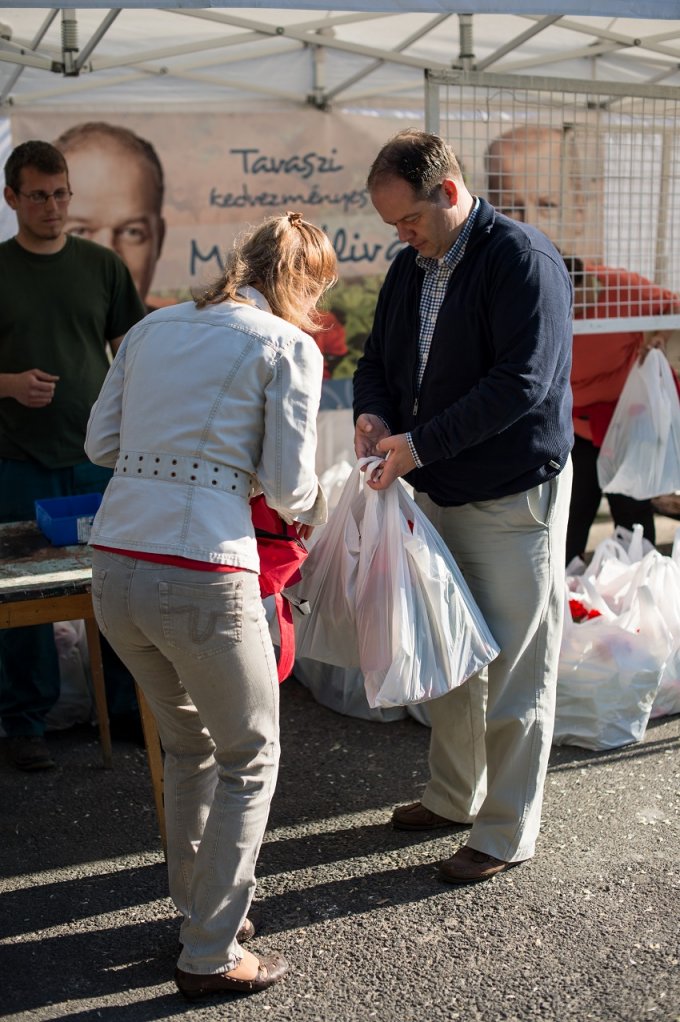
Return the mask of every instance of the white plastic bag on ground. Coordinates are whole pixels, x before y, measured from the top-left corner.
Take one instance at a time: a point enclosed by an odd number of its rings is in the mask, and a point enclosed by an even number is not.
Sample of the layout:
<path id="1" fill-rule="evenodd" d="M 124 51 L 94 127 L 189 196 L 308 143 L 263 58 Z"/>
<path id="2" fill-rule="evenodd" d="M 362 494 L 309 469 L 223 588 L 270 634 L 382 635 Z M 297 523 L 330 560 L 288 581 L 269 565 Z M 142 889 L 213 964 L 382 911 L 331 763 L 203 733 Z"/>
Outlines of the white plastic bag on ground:
<path id="1" fill-rule="evenodd" d="M 646 583 L 669 630 L 671 650 L 663 669 L 658 690 L 652 708 L 651 717 L 655 718 L 680 713 L 680 565 L 673 559 L 657 555 L 649 565 Z"/>
<path id="2" fill-rule="evenodd" d="M 676 540 L 672 557 L 664 556 L 642 537 L 642 527 L 637 525 L 632 532 L 618 527 L 613 539 L 600 544 L 587 571 L 587 576 L 612 610 L 622 612 L 629 609 L 639 586 L 645 585 L 649 590 L 668 631 L 668 653 L 651 713 L 651 718 L 680 713 L 680 546 L 677 541 L 680 536 L 680 529 L 676 531 Z"/>
<path id="3" fill-rule="evenodd" d="M 566 614 L 558 677 L 555 742 L 582 745 L 588 748 L 610 748 L 642 739 L 649 718 L 680 711 L 680 544 L 675 544 L 679 559 L 665 557 L 642 537 L 642 526 L 636 525 L 632 533 L 618 528 L 613 536 L 599 544 L 589 565 L 579 574 L 567 575 L 567 595 L 576 616 L 594 615 L 576 624 L 570 613 Z"/>
<path id="4" fill-rule="evenodd" d="M 643 364 L 636 363 L 630 371 L 602 444 L 597 461 L 598 478 L 603 492 L 623 494 L 638 500 L 648 499 L 680 489 L 680 403 L 669 363 L 660 351 L 653 349 L 647 355 Z"/>
<path id="5" fill-rule="evenodd" d="M 594 750 L 610 749 L 640 741 L 644 735 L 668 653 L 667 630 L 648 588 L 642 585 L 637 590 L 630 609 L 622 615 L 616 615 L 601 604 L 600 615 L 577 623 L 566 618 L 559 661 L 554 743 L 575 745 Z M 594 598 L 591 605 L 599 602 Z"/>
<path id="6" fill-rule="evenodd" d="M 297 657 L 294 669 L 294 677 L 311 692 L 317 702 L 334 711 L 350 717 L 387 723 L 405 718 L 407 714 L 406 707 L 373 708 L 369 706 L 365 690 L 363 674 L 359 668 L 347 668 Z"/>
<path id="7" fill-rule="evenodd" d="M 406 708 L 408 716 L 411 717 L 424 726 L 431 727 L 431 717 L 427 703 L 419 703 L 417 704 L 409 704 Z"/>
<path id="8" fill-rule="evenodd" d="M 89 657 L 84 622 L 80 620 L 56 622 L 53 627 L 58 659 L 60 686 L 59 698 L 45 717 L 46 730 L 61 730 L 80 723 L 93 722 L 95 714 L 89 667 Z"/>

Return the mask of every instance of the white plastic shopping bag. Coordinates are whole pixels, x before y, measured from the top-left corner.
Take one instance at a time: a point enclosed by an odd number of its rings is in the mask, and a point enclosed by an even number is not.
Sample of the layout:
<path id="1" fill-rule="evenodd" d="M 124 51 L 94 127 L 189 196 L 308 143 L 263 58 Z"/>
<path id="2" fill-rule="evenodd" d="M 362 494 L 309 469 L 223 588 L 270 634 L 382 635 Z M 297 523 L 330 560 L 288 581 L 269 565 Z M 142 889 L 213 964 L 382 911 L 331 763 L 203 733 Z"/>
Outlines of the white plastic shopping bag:
<path id="1" fill-rule="evenodd" d="M 485 667 L 498 653 L 498 648 L 451 554 L 438 533 L 398 481 L 384 491 L 377 492 L 363 486 L 362 459 L 357 466 L 322 535 L 303 566 L 301 582 L 295 587 L 296 594 L 311 603 L 311 613 L 298 619 L 296 634 L 298 655 L 350 667 L 355 653 L 362 671 L 370 707 L 401 706 L 439 697 Z M 345 535 L 352 541 L 351 554 L 334 546 Z M 338 592 L 338 576 L 343 576 L 349 589 Z M 336 607 L 343 624 L 341 629 L 335 628 Z"/>
<path id="2" fill-rule="evenodd" d="M 356 579 L 359 557 L 359 528 L 364 509 L 363 480 L 359 463 L 352 470 L 320 536 L 311 547 L 301 570 L 301 581 L 286 590 L 294 606 L 300 601 L 309 604 L 310 613 L 294 614 L 296 656 L 344 667 L 359 667 L 359 659 L 356 626 Z"/>
<path id="3" fill-rule="evenodd" d="M 657 555 L 649 567 L 647 584 L 668 628 L 671 642 L 671 650 L 663 669 L 658 690 L 652 707 L 651 718 L 680 713 L 680 564 L 674 559 Z"/>
<path id="4" fill-rule="evenodd" d="M 347 480 L 352 472 L 352 466 L 347 460 L 342 460 L 327 468 L 319 477 L 319 482 L 325 494 L 329 512 L 333 510 L 340 499 Z M 315 529 L 311 539 L 317 538 L 324 529 Z"/>
<path id="5" fill-rule="evenodd" d="M 667 629 L 667 638 L 648 637 L 648 646 L 661 656 L 667 647 L 667 656 L 651 712 L 651 718 L 680 713 L 680 529 L 677 530 L 672 557 L 662 555 L 653 545 L 643 538 L 641 525 L 636 525 L 632 532 L 620 527 L 616 528 L 614 536 L 598 545 L 585 574 L 596 592 L 615 613 L 623 613 L 633 606 L 637 589 L 643 585 L 647 587 Z"/>
<path id="6" fill-rule="evenodd" d="M 298 657 L 295 662 L 294 676 L 303 686 L 309 690 L 318 703 L 338 713 L 355 718 L 387 723 L 407 718 L 408 709 L 404 706 L 380 708 L 373 708 L 368 705 L 363 674 L 359 668 L 341 667 L 305 658 Z"/>
<path id="7" fill-rule="evenodd" d="M 576 744 L 593 749 L 612 748 L 642 739 L 649 718 L 680 711 L 680 543 L 677 550 L 678 560 L 664 556 L 642 537 L 642 527 L 636 524 L 632 533 L 617 527 L 615 534 L 598 545 L 591 561 L 581 574 L 567 576 L 568 598 L 558 675 L 555 743 Z"/>
<path id="8" fill-rule="evenodd" d="M 669 363 L 661 352 L 655 349 L 648 353 L 643 364 L 636 363 L 630 371 L 602 444 L 597 461 L 598 479 L 603 492 L 624 494 L 640 501 L 680 489 L 680 403 Z"/>
<path id="9" fill-rule="evenodd" d="M 647 586 L 640 586 L 636 590 L 629 609 L 622 614 L 612 612 L 585 579 L 583 604 L 599 614 L 578 622 L 566 617 L 559 662 L 554 740 L 555 744 L 571 744 L 594 750 L 610 749 L 640 741 L 644 735 L 668 654 L 668 632 Z"/>
<path id="10" fill-rule="evenodd" d="M 385 491 L 367 490 L 357 587 L 357 607 L 360 657 L 369 705 L 388 706 L 419 703 L 443 695 L 483 668 L 498 654 L 498 648 L 451 554 L 441 537 L 399 481 Z"/>

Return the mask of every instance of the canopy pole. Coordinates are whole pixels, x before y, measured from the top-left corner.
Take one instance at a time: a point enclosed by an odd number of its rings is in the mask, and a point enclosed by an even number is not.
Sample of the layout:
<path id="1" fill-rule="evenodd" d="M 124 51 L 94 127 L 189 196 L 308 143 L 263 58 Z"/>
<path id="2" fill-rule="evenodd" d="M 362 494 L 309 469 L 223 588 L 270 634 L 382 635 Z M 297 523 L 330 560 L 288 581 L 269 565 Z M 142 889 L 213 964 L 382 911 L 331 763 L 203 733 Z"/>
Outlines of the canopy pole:
<path id="1" fill-rule="evenodd" d="M 473 37 L 473 14 L 459 14 L 459 54 L 458 59 L 454 66 L 466 70 L 472 70 L 474 66 Z M 428 71 L 426 69 L 424 86 L 425 98 L 425 127 L 428 132 L 439 133 L 440 127 L 440 92 L 439 85 L 431 79 Z"/>
<path id="2" fill-rule="evenodd" d="M 328 105 L 326 73 L 326 47 L 320 45 L 312 47 L 313 53 L 313 91 L 308 97 L 309 103 L 321 110 L 326 110 Z M 318 28 L 314 34 L 329 38 L 334 38 L 336 34 L 332 26 Z"/>
<path id="3" fill-rule="evenodd" d="M 431 79 L 429 72 L 426 69 L 424 73 L 425 125 L 425 130 L 431 133 L 439 134 L 440 120 L 440 89 L 438 84 Z"/>
<path id="4" fill-rule="evenodd" d="M 78 32 L 77 19 L 77 12 L 72 9 L 62 9 L 61 40 L 62 38 L 62 54 L 65 76 L 78 76 L 79 70 L 77 63 L 78 44 L 77 39 Z"/>
<path id="5" fill-rule="evenodd" d="M 122 9 L 114 9 L 109 11 L 99 27 L 93 35 L 80 54 L 76 61 L 76 68 L 80 71 L 88 60 L 91 54 L 120 14 Z"/>
<path id="6" fill-rule="evenodd" d="M 458 66 L 465 71 L 473 70 L 475 57 L 473 43 L 473 14 L 469 13 L 463 13 L 458 15 L 459 23 L 459 49 Z"/>
<path id="7" fill-rule="evenodd" d="M 38 46 L 47 32 L 59 12 L 55 9 L 49 12 L 45 19 L 32 40 L 29 47 L 31 52 L 35 52 Z M 24 66 L 19 66 L 10 75 L 4 88 L 0 93 L 0 108 L 6 105 L 14 86 L 24 70 Z"/>

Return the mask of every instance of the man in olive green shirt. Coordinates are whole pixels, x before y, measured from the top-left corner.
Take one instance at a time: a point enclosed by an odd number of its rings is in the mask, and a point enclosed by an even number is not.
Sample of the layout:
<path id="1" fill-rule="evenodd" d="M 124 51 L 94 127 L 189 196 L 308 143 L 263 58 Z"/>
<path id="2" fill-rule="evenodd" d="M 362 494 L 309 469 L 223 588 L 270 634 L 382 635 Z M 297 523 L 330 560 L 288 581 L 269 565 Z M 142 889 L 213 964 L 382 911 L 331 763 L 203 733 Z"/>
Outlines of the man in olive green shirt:
<path id="1" fill-rule="evenodd" d="M 0 522 L 34 519 L 34 499 L 104 490 L 110 473 L 89 463 L 83 449 L 88 416 L 109 367 L 107 344 L 114 354 L 128 329 L 143 317 L 145 311 L 127 268 L 115 254 L 94 243 L 66 235 L 64 229 L 71 194 L 67 166 L 63 155 L 47 142 L 31 141 L 15 148 L 5 166 L 5 200 L 17 216 L 18 232 L 13 239 L 0 244 L 0 279 L 4 283 L 0 314 Z M 0 630 L 0 721 L 9 741 L 10 758 L 19 768 L 33 770 L 55 766 L 44 739 L 45 717 L 59 696 L 59 675 L 52 625 Z M 111 717 L 134 713 L 134 691 L 132 679 L 103 643 L 108 686 Z"/>

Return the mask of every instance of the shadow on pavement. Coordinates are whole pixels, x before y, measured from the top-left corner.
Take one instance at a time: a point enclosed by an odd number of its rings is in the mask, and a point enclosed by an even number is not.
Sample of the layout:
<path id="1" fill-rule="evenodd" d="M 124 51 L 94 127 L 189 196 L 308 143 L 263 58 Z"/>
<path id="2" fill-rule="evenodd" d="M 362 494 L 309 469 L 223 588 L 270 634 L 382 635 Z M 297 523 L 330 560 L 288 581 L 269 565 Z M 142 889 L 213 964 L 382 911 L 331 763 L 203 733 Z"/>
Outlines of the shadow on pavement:
<path id="1" fill-rule="evenodd" d="M 286 983 L 254 998 L 234 998 L 189 1005 L 176 992 L 172 980 L 180 921 L 169 899 L 144 750 L 123 742 L 114 744 L 114 770 L 103 771 L 95 732 L 84 727 L 48 736 L 60 768 L 41 775 L 22 774 L 0 761 L 0 1017 L 8 1022 L 44 1022 L 63 1018 L 78 1022 L 147 1022 L 181 1015 L 186 1019 L 285 1022 L 302 1017 L 312 1022 L 583 1022 L 626 1022 L 647 1017 L 672 1022 L 680 996 L 677 962 L 677 923 L 680 893 L 680 801 L 677 782 L 680 717 L 651 722 L 644 743 L 601 754 L 566 746 L 552 749 L 541 840 L 536 859 L 486 884 L 456 889 L 437 880 L 436 863 L 465 841 L 466 827 L 427 834 L 394 831 L 388 824 L 392 806 L 418 798 L 426 781 L 429 730 L 410 718 L 386 724 L 343 717 L 315 703 L 305 688 L 290 680 L 282 690 L 282 769 L 259 865 L 257 898 L 264 920 L 253 949 L 282 951 L 292 962 Z"/>

